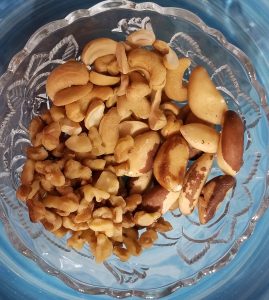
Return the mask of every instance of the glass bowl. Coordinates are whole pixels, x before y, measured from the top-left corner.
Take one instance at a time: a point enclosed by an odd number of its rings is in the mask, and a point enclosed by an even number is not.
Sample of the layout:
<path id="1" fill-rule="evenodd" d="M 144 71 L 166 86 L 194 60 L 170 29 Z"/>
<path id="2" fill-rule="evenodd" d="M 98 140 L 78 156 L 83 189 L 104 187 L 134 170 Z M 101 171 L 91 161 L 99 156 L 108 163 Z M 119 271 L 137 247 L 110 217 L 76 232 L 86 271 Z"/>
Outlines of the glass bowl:
<path id="1" fill-rule="evenodd" d="M 34 33 L 25 46 L 23 50 L 13 57 L 6 72 L 0 79 L 1 106 L 0 111 L 1 120 L 0 133 L 0 177 L 0 217 L 4 224 L 8 237 L 17 250 L 34 261 L 46 272 L 56 276 L 68 285 L 81 292 L 92 294 L 107 294 L 114 297 L 138 296 L 145 298 L 155 298 L 167 295 L 182 287 L 196 283 L 203 276 L 216 271 L 225 265 L 234 257 L 243 241 L 251 235 L 257 221 L 268 206 L 267 174 L 268 170 L 268 121 L 266 116 L 267 106 L 264 91 L 257 80 L 251 62 L 243 52 L 227 42 L 221 33 L 207 26 L 195 15 L 187 10 L 176 8 L 165 8 L 149 2 L 138 4 L 127 1 L 105 1 L 85 10 L 79 10 L 70 14 L 64 19 L 47 24 Z M 196 211 L 190 216 L 183 216 L 178 212 L 167 213 L 166 217 L 172 224 L 174 229 L 170 232 L 160 235 L 153 248 L 146 251 L 139 257 L 134 257 L 127 263 L 120 262 L 116 257 L 112 257 L 101 265 L 95 264 L 92 256 L 86 246 L 82 251 L 71 250 L 65 246 L 65 239 L 57 239 L 38 224 L 30 223 L 26 206 L 15 198 L 15 190 L 19 184 L 20 172 L 25 159 L 24 150 L 29 143 L 27 128 L 32 117 L 40 113 L 49 105 L 45 92 L 45 82 L 50 71 L 58 65 L 71 58 L 78 58 L 81 50 L 87 41 L 100 36 L 109 37 L 118 40 L 140 28 L 153 29 L 157 37 L 170 43 L 179 56 L 188 56 L 193 60 L 189 71 L 197 65 L 204 65 L 217 87 L 223 94 L 231 109 L 236 110 L 242 117 L 245 123 L 245 141 L 244 164 L 236 178 L 238 183 L 231 196 L 226 199 L 213 219 L 207 225 L 200 225 Z M 218 176 L 220 172 L 215 164 L 211 177 Z"/>

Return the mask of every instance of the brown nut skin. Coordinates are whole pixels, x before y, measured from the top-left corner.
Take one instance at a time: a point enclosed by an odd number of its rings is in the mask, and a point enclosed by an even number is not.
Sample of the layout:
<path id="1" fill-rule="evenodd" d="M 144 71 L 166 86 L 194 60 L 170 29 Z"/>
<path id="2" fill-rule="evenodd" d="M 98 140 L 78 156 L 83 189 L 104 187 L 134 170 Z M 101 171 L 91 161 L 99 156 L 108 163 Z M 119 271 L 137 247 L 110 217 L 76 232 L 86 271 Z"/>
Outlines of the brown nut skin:
<path id="1" fill-rule="evenodd" d="M 236 182 L 233 176 L 227 175 L 222 175 L 212 179 L 208 182 L 206 184 L 203 188 L 199 199 L 198 204 L 199 219 L 201 224 L 205 224 L 211 220 L 215 214 L 216 211 L 228 192 L 234 187 Z"/>
<path id="2" fill-rule="evenodd" d="M 217 161 L 219 166 L 222 170 L 225 173 L 234 177 L 240 169 L 243 163 L 244 139 L 244 126 L 243 122 L 237 113 L 233 111 L 229 110 L 224 114 L 224 121 L 217 153 Z"/>
<path id="3" fill-rule="evenodd" d="M 189 111 L 186 116 L 184 120 L 184 124 L 199 123 L 210 126 L 214 126 L 213 125 L 207 122 L 206 121 L 199 118 L 195 115 L 194 115 L 192 111 L 189 110 Z"/>
<path id="4" fill-rule="evenodd" d="M 134 146 L 129 155 L 129 160 L 128 158 L 129 166 L 129 173 L 126 175 L 132 177 L 137 177 L 142 175 L 148 172 L 152 169 L 153 164 L 155 155 L 158 149 L 160 142 L 160 135 L 156 132 L 150 131 L 139 135 L 134 138 Z"/>
<path id="5" fill-rule="evenodd" d="M 151 183 L 153 178 L 152 173 L 152 171 L 149 171 L 149 172 L 141 176 L 134 178 L 130 178 L 128 185 L 129 190 L 130 194 L 134 194 L 138 193 L 140 194 L 147 190 Z"/>
<path id="6" fill-rule="evenodd" d="M 66 88 L 77 85 L 84 85 L 88 82 L 89 78 L 89 73 L 85 65 L 76 61 L 69 61 L 55 68 L 50 74 L 47 80 L 46 87 L 46 92 L 50 99 L 54 100 L 54 97 L 57 92 Z"/>
<path id="7" fill-rule="evenodd" d="M 169 209 L 178 199 L 180 192 L 170 192 L 166 189 L 159 185 L 156 185 L 151 189 L 145 192 L 142 196 L 142 205 L 146 212 L 161 212 L 162 214 L 166 213 Z"/>
<path id="8" fill-rule="evenodd" d="M 199 150 L 194 148 L 189 145 L 189 160 L 195 160 L 201 156 L 203 152 Z"/>
<path id="9" fill-rule="evenodd" d="M 174 192 L 178 192 L 181 190 L 183 182 L 188 161 L 189 153 L 189 149 L 187 144 L 184 140 L 180 135 L 173 135 L 166 140 L 161 146 L 158 152 L 154 161 L 153 168 L 153 172 L 155 177 L 159 184 L 169 191 Z"/>
<path id="10" fill-rule="evenodd" d="M 193 163 L 187 172 L 183 184 L 181 193 L 179 197 L 179 208 L 182 214 L 186 215 L 191 214 L 196 206 L 202 189 L 207 179 L 212 167 L 214 156 L 213 154 L 205 153 Z"/>

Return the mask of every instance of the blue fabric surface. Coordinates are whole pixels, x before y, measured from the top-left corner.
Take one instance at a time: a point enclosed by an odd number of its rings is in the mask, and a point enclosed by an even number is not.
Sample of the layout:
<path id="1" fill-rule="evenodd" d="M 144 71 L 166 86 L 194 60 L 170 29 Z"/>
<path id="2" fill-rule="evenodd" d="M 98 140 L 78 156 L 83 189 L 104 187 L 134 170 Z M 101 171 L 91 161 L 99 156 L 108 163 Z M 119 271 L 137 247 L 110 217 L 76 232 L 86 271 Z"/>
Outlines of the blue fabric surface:
<path id="1" fill-rule="evenodd" d="M 243 244 L 238 254 L 230 264 L 219 271 L 204 278 L 196 285 L 182 289 L 165 299 L 269 299 L 269 211 L 267 211 L 258 224 L 251 238 Z M 207 5 L 209 1 L 163 1 L 157 1 L 162 6 L 178 6 L 186 8 L 196 13 L 209 25 L 222 31 L 229 41 L 241 48 L 251 57 L 254 63 L 258 67 L 258 78 L 269 91 L 269 23 L 266 23 L 269 13 L 269 0 L 227 1 L 218 0 L 214 2 L 215 8 L 214 13 L 208 5 L 207 13 L 201 11 L 202 5 Z M 64 17 L 70 12 L 79 8 L 88 8 L 99 1 L 81 0 L 0 0 L 0 75 L 4 72 L 12 56 L 22 48 L 32 33 L 41 26 L 50 21 Z M 44 273 L 33 262 L 16 252 L 5 235 L 3 226 L 0 222 L 0 299 L 36 299 L 40 300 L 47 299 L 108 299 L 108 297 L 100 296 L 84 295 L 69 288 L 56 278 Z M 223 11 L 233 14 L 235 23 L 231 24 L 224 17 Z M 34 282 L 35 278 L 43 281 L 42 287 L 33 286 L 28 282 Z M 248 38 L 254 45 L 251 49 L 246 42 Z M 24 270 L 28 270 L 31 276 L 26 278 Z M 238 36 L 237 28 L 241 28 L 242 35 Z M 254 56 L 255 51 L 260 54 Z"/>

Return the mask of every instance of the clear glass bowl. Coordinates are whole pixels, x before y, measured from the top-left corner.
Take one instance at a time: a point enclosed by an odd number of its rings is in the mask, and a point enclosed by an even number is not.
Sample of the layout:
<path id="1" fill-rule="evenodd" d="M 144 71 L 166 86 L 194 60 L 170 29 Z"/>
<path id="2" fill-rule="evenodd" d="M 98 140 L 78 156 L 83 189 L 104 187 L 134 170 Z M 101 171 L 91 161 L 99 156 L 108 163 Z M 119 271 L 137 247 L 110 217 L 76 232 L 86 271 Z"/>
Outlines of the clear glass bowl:
<path id="1" fill-rule="evenodd" d="M 248 57 L 240 50 L 227 42 L 221 33 L 207 26 L 196 16 L 190 12 L 179 8 L 165 8 L 149 2 L 138 4 L 126 1 L 105 1 L 87 10 L 79 10 L 70 14 L 64 19 L 47 24 L 34 33 L 22 51 L 15 55 L 10 63 L 7 71 L 0 79 L 1 106 L 0 147 L 0 167 L 1 171 L 0 192 L 0 217 L 4 223 L 8 235 L 15 248 L 21 253 L 35 261 L 44 271 L 56 276 L 76 290 L 91 294 L 106 294 L 116 297 L 137 296 L 146 298 L 155 298 L 170 294 L 179 288 L 196 283 L 202 276 L 216 271 L 230 261 L 237 252 L 242 242 L 250 236 L 258 219 L 268 206 L 268 190 L 267 185 L 269 132 L 266 114 L 268 110 L 263 89 L 256 79 L 254 70 Z M 27 127 L 31 118 L 47 107 L 48 103 L 45 93 L 45 82 L 50 71 L 56 66 L 71 58 L 78 57 L 82 48 L 88 40 L 101 36 L 122 39 L 129 33 L 138 29 L 152 27 L 158 38 L 169 42 L 180 56 L 188 56 L 193 60 L 190 70 L 197 65 L 205 66 L 219 90 L 221 90 L 231 109 L 238 111 L 244 120 L 246 128 L 245 139 L 244 165 L 237 176 L 237 184 L 233 194 L 225 200 L 212 221 L 205 225 L 199 225 L 197 212 L 188 217 L 183 216 L 179 213 L 170 213 L 165 216 L 173 225 L 174 229 L 169 233 L 160 235 L 154 247 L 126 263 L 121 262 L 114 256 L 101 265 L 95 264 L 92 256 L 86 247 L 80 252 L 66 248 L 64 239 L 59 240 L 40 226 L 29 221 L 27 208 L 15 198 L 15 190 L 19 183 L 19 177 L 24 160 L 24 149 L 29 143 Z M 211 177 L 221 174 L 215 165 Z"/>

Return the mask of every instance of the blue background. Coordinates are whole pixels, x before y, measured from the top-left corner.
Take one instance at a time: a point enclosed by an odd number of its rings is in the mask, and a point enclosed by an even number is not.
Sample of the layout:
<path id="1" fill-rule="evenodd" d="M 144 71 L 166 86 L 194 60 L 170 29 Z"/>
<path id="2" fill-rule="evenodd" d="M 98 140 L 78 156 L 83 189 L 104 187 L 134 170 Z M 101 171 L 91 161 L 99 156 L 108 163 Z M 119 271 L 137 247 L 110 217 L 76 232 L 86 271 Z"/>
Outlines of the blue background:
<path id="1" fill-rule="evenodd" d="M 194 286 L 181 289 L 165 299 L 269 299 L 269 211 L 267 211 L 258 223 L 251 238 L 243 244 L 239 252 L 231 263 L 216 273 L 207 276 Z M 269 0 L 263 0 L 228 1 L 222 0 L 208 1 L 202 0 L 156 1 L 162 6 L 176 6 L 186 8 L 197 14 L 210 26 L 219 29 L 233 43 L 242 49 L 250 56 L 257 69 L 259 79 L 269 92 L 269 23 L 267 19 L 269 15 Z M 99 1 L 72 0 L 0 0 L 0 75 L 6 70 L 9 61 L 14 54 L 21 50 L 31 34 L 41 26 L 52 20 L 63 18 L 71 11 L 81 8 L 88 8 Z M 0 222 L 0 299 L 36 299 L 40 300 L 47 299 L 103 299 L 109 297 L 84 295 L 71 289 L 54 277 L 44 273 L 34 263 L 18 253 L 13 248 L 7 238 L 2 224 Z M 225 14 L 231 15 L 233 19 L 226 18 Z M 29 283 L 36 282 L 35 286 Z M 42 281 L 42 286 L 38 285 Z"/>

